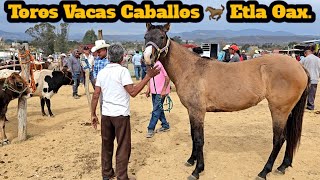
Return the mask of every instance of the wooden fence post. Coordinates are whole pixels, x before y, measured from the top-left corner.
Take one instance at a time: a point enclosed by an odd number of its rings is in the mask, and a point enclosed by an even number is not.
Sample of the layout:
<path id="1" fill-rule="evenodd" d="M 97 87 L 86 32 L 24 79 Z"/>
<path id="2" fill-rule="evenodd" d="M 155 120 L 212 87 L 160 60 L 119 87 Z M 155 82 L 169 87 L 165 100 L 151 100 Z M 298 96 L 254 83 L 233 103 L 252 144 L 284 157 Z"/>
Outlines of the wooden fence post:
<path id="1" fill-rule="evenodd" d="M 23 96 L 18 99 L 18 139 L 18 143 L 27 139 L 27 99 Z M 24 79 L 28 82 L 31 82 L 29 81 L 30 71 L 30 63 L 26 63 L 30 57 L 26 58 L 21 58 L 19 55 L 20 62 L 23 63 L 19 65 L 21 65 L 22 74 L 21 74 Z M 28 45 L 25 45 L 25 49 L 28 50 Z"/>
<path id="2" fill-rule="evenodd" d="M 92 111 L 91 106 L 91 98 L 89 88 L 89 84 L 91 83 L 90 78 L 90 72 L 89 68 L 87 69 L 85 69 L 85 90 L 86 94 L 89 107 L 90 113 L 90 115 Z"/>
<path id="3" fill-rule="evenodd" d="M 100 30 L 102 29 L 98 30 L 98 40 L 102 40 L 103 38 L 102 30 Z"/>

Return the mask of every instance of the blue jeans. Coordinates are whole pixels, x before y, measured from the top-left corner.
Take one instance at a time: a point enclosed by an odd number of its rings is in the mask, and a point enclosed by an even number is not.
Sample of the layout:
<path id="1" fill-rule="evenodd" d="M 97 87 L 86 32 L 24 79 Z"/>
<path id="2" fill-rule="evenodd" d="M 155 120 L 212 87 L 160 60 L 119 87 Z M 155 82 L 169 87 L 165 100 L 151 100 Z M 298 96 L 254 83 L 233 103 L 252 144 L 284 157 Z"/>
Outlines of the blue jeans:
<path id="1" fill-rule="evenodd" d="M 73 82 L 74 80 L 73 89 L 73 95 L 77 95 L 78 93 L 78 89 L 80 82 L 80 73 L 74 73 L 72 76 Z"/>
<path id="2" fill-rule="evenodd" d="M 140 79 L 144 79 L 145 75 L 146 77 L 147 68 L 144 66 L 140 67 L 142 68 L 142 72 L 141 75 L 142 73 L 141 77 L 143 77 Z"/>
<path id="3" fill-rule="evenodd" d="M 141 65 L 135 65 L 134 67 L 136 79 L 137 80 L 141 79 L 140 78 Z"/>
<path id="4" fill-rule="evenodd" d="M 152 94 L 152 99 L 153 107 L 152 116 L 150 120 L 149 127 L 148 125 L 148 130 L 154 130 L 158 120 L 160 119 L 160 120 L 162 124 L 160 125 L 164 128 L 168 128 L 170 127 L 168 122 L 167 122 L 163 109 L 160 109 L 159 104 L 160 106 L 160 103 L 163 105 L 165 98 L 162 99 L 161 98 L 161 95 L 157 94 Z M 160 102 L 160 99 L 162 100 Z"/>

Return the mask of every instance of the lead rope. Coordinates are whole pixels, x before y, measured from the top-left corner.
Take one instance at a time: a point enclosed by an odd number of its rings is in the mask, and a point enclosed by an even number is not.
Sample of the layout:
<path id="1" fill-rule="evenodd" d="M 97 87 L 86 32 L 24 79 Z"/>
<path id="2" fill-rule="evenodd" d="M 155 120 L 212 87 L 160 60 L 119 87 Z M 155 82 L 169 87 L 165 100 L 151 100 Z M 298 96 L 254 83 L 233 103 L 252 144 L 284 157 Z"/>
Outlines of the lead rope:
<path id="1" fill-rule="evenodd" d="M 158 96 L 157 96 L 158 98 L 155 100 L 158 101 L 159 107 L 161 110 L 170 112 L 172 110 L 173 106 L 173 102 L 169 95 L 169 94 L 165 96 L 165 99 L 166 101 L 164 105 L 168 106 L 168 108 L 167 109 L 163 109 L 162 98 L 161 100 L 161 95 L 160 93 L 160 97 Z M 153 82 L 156 94 L 158 94 L 157 91 L 155 83 L 155 80 L 153 76 Z"/>
<path id="2" fill-rule="evenodd" d="M 23 72 L 26 78 L 26 73 L 29 73 L 30 75 L 29 80 L 25 79 L 27 84 L 32 90 L 33 94 L 36 90 L 36 86 L 35 83 L 33 70 L 37 68 L 35 68 L 34 58 L 30 53 L 30 51 L 28 50 L 24 51 L 27 53 L 23 54 L 20 54 L 19 52 L 19 60 L 21 69 Z M 30 63 L 29 66 L 29 72 L 26 71 L 26 68 L 23 67 L 22 64 L 27 64 Z M 26 62 L 22 62 L 22 60 L 20 59 L 25 58 L 23 59 L 27 58 L 28 56 L 29 58 Z M 41 64 L 41 68 L 42 70 L 42 66 Z M 29 82 L 30 79 L 30 84 Z"/>

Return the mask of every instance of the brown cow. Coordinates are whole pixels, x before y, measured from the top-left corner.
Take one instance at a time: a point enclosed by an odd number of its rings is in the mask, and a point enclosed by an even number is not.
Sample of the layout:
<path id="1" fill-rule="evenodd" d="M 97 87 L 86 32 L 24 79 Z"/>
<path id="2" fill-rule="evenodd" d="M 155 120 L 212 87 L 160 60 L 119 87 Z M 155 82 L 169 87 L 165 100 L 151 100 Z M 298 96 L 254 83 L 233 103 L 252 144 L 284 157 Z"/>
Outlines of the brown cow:
<path id="1" fill-rule="evenodd" d="M 0 145 L 4 145 L 9 144 L 9 141 L 5 133 L 5 115 L 7 111 L 7 107 L 10 101 L 16 98 L 18 98 L 22 96 L 22 95 L 26 95 L 30 94 L 30 90 L 25 80 L 17 73 L 12 73 L 11 75 L 6 78 L 1 78 L 0 81 L 0 126 L 1 134 Z"/>

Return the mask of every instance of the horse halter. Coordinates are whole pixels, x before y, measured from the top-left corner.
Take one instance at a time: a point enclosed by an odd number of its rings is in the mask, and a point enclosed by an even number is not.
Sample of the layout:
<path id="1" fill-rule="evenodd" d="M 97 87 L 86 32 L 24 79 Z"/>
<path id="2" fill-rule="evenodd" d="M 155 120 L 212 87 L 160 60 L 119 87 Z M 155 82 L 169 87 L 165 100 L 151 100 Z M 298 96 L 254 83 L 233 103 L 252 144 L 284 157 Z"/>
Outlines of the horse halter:
<path id="1" fill-rule="evenodd" d="M 147 43 L 146 43 L 145 47 L 148 47 L 150 45 L 154 47 L 156 49 L 157 53 L 158 54 L 156 59 L 154 60 L 157 61 L 160 57 L 161 53 L 165 52 L 165 57 L 167 54 L 169 49 L 170 43 L 170 38 L 166 33 L 167 39 L 167 41 L 165 47 L 164 46 L 161 50 L 154 42 L 150 41 Z"/>
<path id="2" fill-rule="evenodd" d="M 8 78 L 6 78 L 4 83 L 3 86 L 2 90 L 5 91 L 7 89 L 11 91 L 12 92 L 19 94 L 18 98 L 19 97 L 21 97 L 21 96 L 28 88 L 28 86 L 27 86 L 21 91 L 19 91 L 15 89 L 11 86 L 10 85 L 7 81 L 8 81 Z"/>

